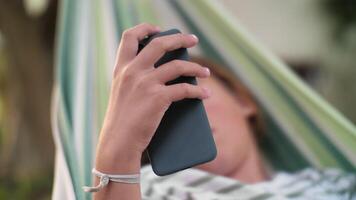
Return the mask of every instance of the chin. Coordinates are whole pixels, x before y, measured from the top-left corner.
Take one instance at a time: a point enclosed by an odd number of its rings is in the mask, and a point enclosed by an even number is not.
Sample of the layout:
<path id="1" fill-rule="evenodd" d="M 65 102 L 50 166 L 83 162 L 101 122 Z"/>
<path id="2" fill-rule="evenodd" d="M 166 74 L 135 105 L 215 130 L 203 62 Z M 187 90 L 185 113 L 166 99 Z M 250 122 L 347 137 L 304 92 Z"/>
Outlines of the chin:
<path id="1" fill-rule="evenodd" d="M 228 156 L 223 156 L 218 154 L 218 156 L 213 160 L 207 163 L 202 164 L 197 166 L 196 168 L 209 172 L 215 174 L 219 175 L 226 176 L 233 172 L 238 166 L 234 166 L 237 164 L 234 161 L 237 159 L 235 158 L 228 158 Z"/>

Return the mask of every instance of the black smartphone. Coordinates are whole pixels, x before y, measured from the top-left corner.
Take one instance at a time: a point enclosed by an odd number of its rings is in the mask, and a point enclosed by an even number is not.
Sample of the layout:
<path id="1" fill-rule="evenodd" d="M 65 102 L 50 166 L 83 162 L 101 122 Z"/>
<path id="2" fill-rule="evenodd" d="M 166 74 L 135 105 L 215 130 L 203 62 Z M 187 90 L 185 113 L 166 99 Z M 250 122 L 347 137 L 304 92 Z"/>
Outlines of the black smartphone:
<path id="1" fill-rule="evenodd" d="M 163 176 L 213 160 L 216 156 L 217 152 L 215 144 L 202 100 L 198 99 L 185 99 L 175 102 L 173 102 L 165 113 L 146 151 L 152 166 L 153 171 L 158 175 Z M 189 60 L 188 52 L 186 48 L 181 48 L 166 53 L 159 61 L 155 63 L 155 68 L 165 63 L 176 59 L 185 60 Z M 161 32 L 150 36 L 141 41 L 140 40 L 138 53 L 151 41 L 157 37 L 180 33 L 180 31 L 176 29 L 172 29 L 167 31 Z M 186 82 L 192 84 L 198 84 L 195 77 L 182 76 L 174 80 L 170 81 L 165 84 L 174 84 Z"/>

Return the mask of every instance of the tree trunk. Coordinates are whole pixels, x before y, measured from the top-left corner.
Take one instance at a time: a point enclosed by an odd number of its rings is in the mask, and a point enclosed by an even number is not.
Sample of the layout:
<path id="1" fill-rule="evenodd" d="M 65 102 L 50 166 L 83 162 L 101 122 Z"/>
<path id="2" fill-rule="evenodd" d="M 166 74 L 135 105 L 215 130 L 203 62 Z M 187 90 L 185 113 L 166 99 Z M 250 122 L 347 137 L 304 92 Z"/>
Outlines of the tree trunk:
<path id="1" fill-rule="evenodd" d="M 46 172 L 51 172 L 53 167 L 54 147 L 51 133 L 50 120 L 50 102 L 53 79 L 53 45 L 57 2 L 51 1 L 50 5 L 45 14 L 39 17 L 34 18 L 26 14 L 23 5 L 23 1 L 16 0 L 12 1 L 0 0 L 0 30 L 4 38 L 5 47 L 5 54 L 8 60 L 6 68 L 6 73 L 5 80 L 2 80 L 3 86 L 4 110 L 6 116 L 4 125 L 7 132 L 0 151 L 0 176 L 29 176 Z"/>

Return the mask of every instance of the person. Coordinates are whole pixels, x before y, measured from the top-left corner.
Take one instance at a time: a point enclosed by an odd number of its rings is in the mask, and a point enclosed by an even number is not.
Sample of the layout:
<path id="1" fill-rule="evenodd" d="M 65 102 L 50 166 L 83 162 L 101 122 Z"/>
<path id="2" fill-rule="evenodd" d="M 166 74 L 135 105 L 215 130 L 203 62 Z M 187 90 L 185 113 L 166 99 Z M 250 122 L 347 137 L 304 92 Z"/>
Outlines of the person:
<path id="1" fill-rule="evenodd" d="M 197 63 L 207 64 L 201 59 L 195 59 L 196 62 L 190 61 L 175 60 L 162 65 L 158 68 L 154 68 L 154 63 L 167 52 L 180 48 L 191 48 L 198 44 L 198 37 L 188 34 L 176 34 L 157 38 L 152 41 L 137 55 L 138 43 L 148 35 L 159 32 L 160 28 L 150 24 L 144 23 L 124 31 L 119 47 L 113 77 L 109 101 L 97 148 L 95 167 L 98 171 L 110 174 L 142 174 L 142 184 L 110 183 L 99 191 L 94 193 L 94 199 L 148 199 L 166 195 L 170 196 L 174 199 L 204 199 L 213 198 L 218 199 L 223 198 L 217 194 L 230 192 L 241 187 L 243 183 L 253 184 L 263 183 L 256 187 L 243 190 L 241 194 L 246 196 L 246 194 L 255 195 L 256 199 L 265 199 L 279 196 L 273 193 L 273 189 L 263 184 L 271 180 L 271 174 L 264 163 L 256 141 L 257 137 L 250 122 L 258 116 L 258 108 L 242 86 L 226 82 L 224 75 L 215 68 L 210 69 Z M 164 114 L 172 102 L 181 100 L 187 98 L 197 98 L 202 99 L 206 110 L 218 151 L 216 159 L 210 162 L 198 166 L 194 169 L 186 170 L 167 177 L 174 182 L 167 183 L 164 178 L 154 177 L 148 166 L 141 168 L 141 158 Z M 182 83 L 171 85 L 164 84 L 182 75 L 198 77 L 198 85 Z M 303 177 L 315 176 L 316 171 L 307 171 L 286 179 L 286 174 L 281 175 L 283 179 L 296 183 Z M 207 187 L 196 190 L 197 186 L 207 182 L 213 177 L 219 177 L 220 179 Z M 352 187 L 356 184 L 355 177 L 351 177 L 346 188 Z M 191 179 L 189 184 L 178 181 Z M 94 185 L 99 183 L 99 178 L 95 177 Z M 341 174 L 331 170 L 330 174 Z M 219 187 L 219 192 L 211 192 Z M 195 175 L 197 179 L 192 180 Z M 159 188 L 153 186 L 155 183 Z M 154 191 L 160 193 L 155 195 Z M 183 197 L 179 195 L 188 195 Z"/>

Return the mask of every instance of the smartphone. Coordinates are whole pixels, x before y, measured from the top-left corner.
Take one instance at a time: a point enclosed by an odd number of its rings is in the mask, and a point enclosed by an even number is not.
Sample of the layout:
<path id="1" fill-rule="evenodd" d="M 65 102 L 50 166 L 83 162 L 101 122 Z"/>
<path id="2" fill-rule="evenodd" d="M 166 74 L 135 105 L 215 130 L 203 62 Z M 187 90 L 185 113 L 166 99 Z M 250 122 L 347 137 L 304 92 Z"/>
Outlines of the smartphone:
<path id="1" fill-rule="evenodd" d="M 154 173 L 160 176 L 166 175 L 213 160 L 216 156 L 217 152 L 216 147 L 202 100 L 198 99 L 185 99 L 175 102 L 173 102 L 165 113 L 152 139 L 146 150 Z M 176 59 L 183 60 L 189 60 L 188 52 L 186 48 L 181 48 L 166 53 L 160 60 L 155 63 L 156 68 L 163 64 Z M 138 53 L 151 41 L 155 38 L 168 35 L 180 33 L 178 29 L 172 29 L 167 31 L 161 32 L 150 36 L 141 41 L 140 40 Z M 165 85 L 181 83 L 198 84 L 195 77 L 182 76 L 174 80 L 167 82 Z"/>

